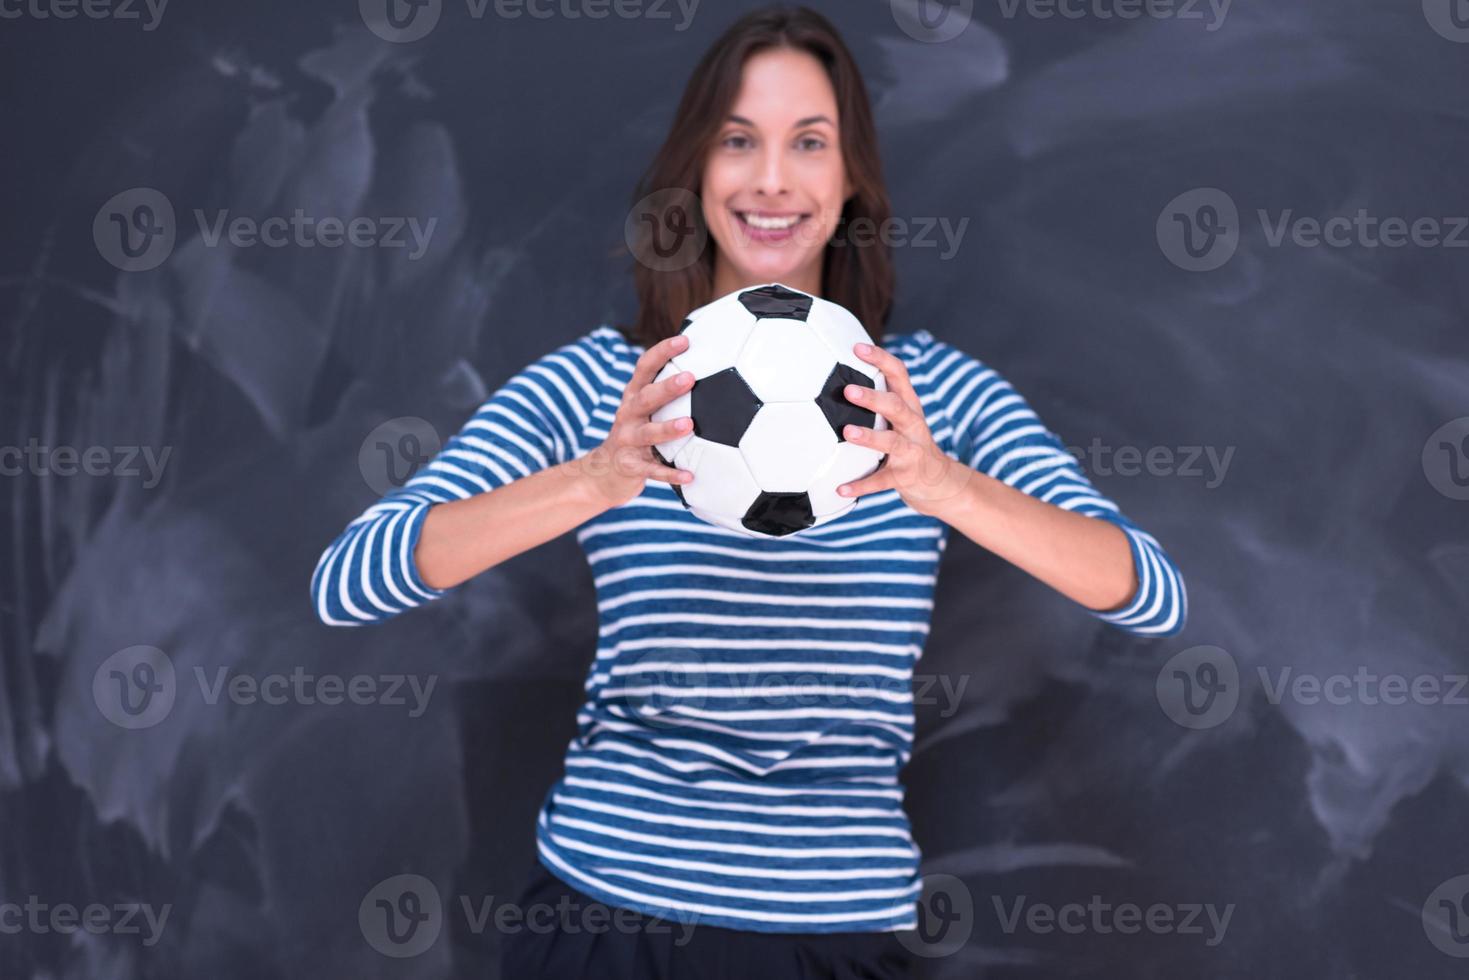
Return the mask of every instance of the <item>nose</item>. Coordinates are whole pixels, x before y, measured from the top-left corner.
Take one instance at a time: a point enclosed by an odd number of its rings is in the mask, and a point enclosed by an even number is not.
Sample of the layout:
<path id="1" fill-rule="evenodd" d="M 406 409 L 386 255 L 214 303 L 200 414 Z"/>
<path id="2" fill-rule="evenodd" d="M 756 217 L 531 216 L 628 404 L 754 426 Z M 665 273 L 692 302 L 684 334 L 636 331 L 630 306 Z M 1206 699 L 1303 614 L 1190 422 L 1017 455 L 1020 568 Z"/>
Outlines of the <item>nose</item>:
<path id="1" fill-rule="evenodd" d="M 758 193 L 770 197 L 776 197 L 787 192 L 786 158 L 784 147 L 775 141 L 768 141 L 760 155 L 754 188 Z"/>

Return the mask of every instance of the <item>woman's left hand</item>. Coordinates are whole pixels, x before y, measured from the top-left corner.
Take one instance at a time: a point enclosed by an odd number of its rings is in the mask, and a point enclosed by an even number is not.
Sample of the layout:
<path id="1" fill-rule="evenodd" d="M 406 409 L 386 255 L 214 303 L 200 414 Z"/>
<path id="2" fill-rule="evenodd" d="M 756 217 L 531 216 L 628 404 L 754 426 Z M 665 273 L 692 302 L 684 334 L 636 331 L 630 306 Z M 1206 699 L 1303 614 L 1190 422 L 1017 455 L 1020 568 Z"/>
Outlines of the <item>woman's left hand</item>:
<path id="1" fill-rule="evenodd" d="M 853 346 L 858 357 L 880 369 L 889 390 L 884 392 L 858 385 L 847 385 L 843 394 L 854 404 L 884 417 L 892 428 L 880 431 L 866 426 L 846 425 L 843 437 L 854 443 L 887 454 L 873 474 L 838 488 L 839 495 L 852 498 L 893 488 L 910 509 L 929 516 L 939 516 L 939 512 L 958 497 L 976 472 L 945 454 L 932 437 L 919 399 L 901 360 L 883 349 L 866 343 Z"/>

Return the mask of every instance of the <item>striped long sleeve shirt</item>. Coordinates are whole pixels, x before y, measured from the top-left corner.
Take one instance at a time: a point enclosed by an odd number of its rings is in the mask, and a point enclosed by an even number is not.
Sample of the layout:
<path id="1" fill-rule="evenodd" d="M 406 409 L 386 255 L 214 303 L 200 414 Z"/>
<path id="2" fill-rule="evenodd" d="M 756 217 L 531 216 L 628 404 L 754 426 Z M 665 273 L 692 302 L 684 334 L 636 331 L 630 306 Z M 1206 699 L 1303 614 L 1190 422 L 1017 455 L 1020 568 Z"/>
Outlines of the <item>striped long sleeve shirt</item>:
<path id="1" fill-rule="evenodd" d="M 641 495 L 584 523 L 574 533 L 592 569 L 599 612 L 599 636 L 563 775 L 543 799 L 537 830 L 539 859 L 553 875 L 607 904 L 687 921 L 766 932 L 885 931 L 916 928 L 920 853 L 911 836 L 898 774 L 910 757 L 914 718 L 911 674 L 925 643 L 948 524 L 909 509 L 893 490 L 863 496 L 842 518 L 785 538 L 756 539 L 709 524 L 688 513 L 669 485 L 649 479 Z M 434 504 L 489 491 L 543 468 L 576 459 L 604 442 L 641 349 L 606 324 L 535 361 L 494 393 L 428 464 L 350 523 L 322 554 L 310 582 L 316 613 L 330 626 L 379 622 L 447 594 L 422 582 L 412 557 L 424 516 Z M 884 347 L 904 361 L 936 443 L 953 458 L 1044 501 L 1117 524 L 1129 540 L 1139 586 L 1131 601 L 1115 611 L 1083 611 L 1117 628 L 1147 637 L 1175 635 L 1186 623 L 1187 595 L 1181 575 L 1162 547 L 1093 486 L 1062 443 L 993 368 L 924 331 L 884 336 Z"/>

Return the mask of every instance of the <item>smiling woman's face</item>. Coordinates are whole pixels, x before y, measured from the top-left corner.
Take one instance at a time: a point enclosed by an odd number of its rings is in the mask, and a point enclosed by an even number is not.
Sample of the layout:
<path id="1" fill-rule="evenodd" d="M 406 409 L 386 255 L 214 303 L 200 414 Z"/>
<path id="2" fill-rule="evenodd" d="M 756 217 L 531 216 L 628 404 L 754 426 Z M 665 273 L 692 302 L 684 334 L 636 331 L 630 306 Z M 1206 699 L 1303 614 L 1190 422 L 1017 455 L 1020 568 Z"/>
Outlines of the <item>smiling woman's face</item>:
<path id="1" fill-rule="evenodd" d="M 705 221 L 716 244 L 714 295 L 718 297 L 748 285 L 775 281 L 820 296 L 823 251 L 837 225 L 845 201 L 852 195 L 841 154 L 835 93 L 825 69 L 811 53 L 784 48 L 770 48 L 750 56 L 744 65 L 740 91 L 712 146 L 705 164 L 701 193 Z"/>

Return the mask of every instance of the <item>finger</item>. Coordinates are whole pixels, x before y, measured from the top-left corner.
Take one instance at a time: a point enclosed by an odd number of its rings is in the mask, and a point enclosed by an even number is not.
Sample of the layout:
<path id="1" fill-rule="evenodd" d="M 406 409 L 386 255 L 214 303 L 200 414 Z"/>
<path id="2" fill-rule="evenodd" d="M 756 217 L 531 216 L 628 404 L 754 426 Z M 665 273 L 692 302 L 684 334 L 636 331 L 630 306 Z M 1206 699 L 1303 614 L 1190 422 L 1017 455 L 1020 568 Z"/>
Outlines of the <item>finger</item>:
<path id="1" fill-rule="evenodd" d="M 890 391 L 896 392 L 903 401 L 918 414 L 922 415 L 921 401 L 913 387 L 905 365 L 897 356 L 878 346 L 867 344 L 854 345 L 854 351 L 859 357 L 878 368 L 883 375 Z M 866 353 L 860 348 L 867 347 Z"/>
<path id="2" fill-rule="evenodd" d="M 653 380 L 671 358 L 687 348 L 688 340 L 686 335 L 678 334 L 663 340 L 644 351 L 636 363 L 634 371 L 624 393 L 626 399 L 628 393 L 635 395 L 642 392 Z"/>
<path id="3" fill-rule="evenodd" d="M 664 466 L 660 464 L 652 464 L 647 475 L 662 482 L 681 485 L 687 485 L 693 481 L 693 475 L 691 471 Z"/>
<path id="4" fill-rule="evenodd" d="M 882 430 L 851 424 L 846 424 L 843 429 L 843 435 L 849 442 L 889 454 L 897 452 L 908 440 L 900 433 L 892 429 Z"/>
<path id="5" fill-rule="evenodd" d="M 664 482 L 686 484 L 693 481 L 693 472 L 674 466 L 654 445 L 651 449 L 651 455 L 656 462 L 650 465 L 645 474 Z"/>
<path id="6" fill-rule="evenodd" d="M 837 491 L 840 496 L 852 498 L 891 489 L 895 486 L 894 478 L 890 469 L 884 466 L 868 476 L 856 481 L 839 486 Z"/>
<path id="7" fill-rule="evenodd" d="M 641 445 L 656 445 L 674 441 L 692 430 L 692 418 L 685 416 L 680 418 L 659 422 L 646 422 L 638 429 L 636 440 Z"/>
<path id="8" fill-rule="evenodd" d="M 684 371 L 672 375 L 660 381 L 645 386 L 633 404 L 640 418 L 648 416 L 655 411 L 691 389 L 694 379 L 691 372 Z"/>
<path id="9" fill-rule="evenodd" d="M 904 402 L 899 394 L 891 391 L 884 392 L 858 385 L 847 385 L 843 394 L 854 404 L 884 417 L 894 429 L 905 432 L 920 424 L 926 429 L 926 421 L 908 405 Z"/>

